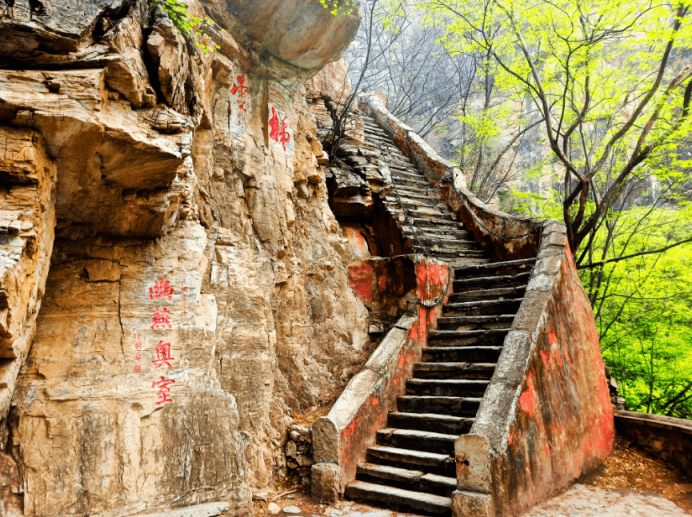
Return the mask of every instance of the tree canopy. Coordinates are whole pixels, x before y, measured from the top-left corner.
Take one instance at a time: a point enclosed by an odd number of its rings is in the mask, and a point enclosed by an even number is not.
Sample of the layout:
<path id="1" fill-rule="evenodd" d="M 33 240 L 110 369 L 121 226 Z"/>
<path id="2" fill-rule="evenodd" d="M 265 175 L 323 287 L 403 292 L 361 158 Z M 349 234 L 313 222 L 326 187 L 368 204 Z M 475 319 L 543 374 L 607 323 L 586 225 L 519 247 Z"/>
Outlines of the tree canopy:
<path id="1" fill-rule="evenodd" d="M 667 4 L 649 1 L 599 0 L 539 0 L 532 2 L 513 0 L 421 0 L 416 5 L 425 13 L 427 23 L 446 27 L 440 41 L 450 53 L 484 55 L 486 62 L 483 72 L 492 77 L 498 95 L 504 99 L 502 120 L 510 118 L 520 124 L 527 116 L 527 104 L 537 111 L 529 116 L 539 120 L 554 161 L 554 170 L 560 174 L 563 218 L 568 228 L 568 238 L 573 251 L 593 239 L 606 214 L 641 169 L 653 170 L 665 181 L 681 174 L 681 159 L 677 154 L 680 142 L 684 141 L 690 130 L 689 106 L 692 94 L 690 2 Z"/>

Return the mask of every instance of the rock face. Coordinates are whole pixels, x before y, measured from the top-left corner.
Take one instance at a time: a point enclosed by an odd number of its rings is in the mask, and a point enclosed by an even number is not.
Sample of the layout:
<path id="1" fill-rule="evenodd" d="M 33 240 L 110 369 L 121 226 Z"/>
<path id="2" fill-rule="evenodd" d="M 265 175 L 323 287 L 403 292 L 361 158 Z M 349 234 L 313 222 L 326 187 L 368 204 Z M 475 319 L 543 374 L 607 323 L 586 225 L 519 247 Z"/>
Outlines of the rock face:
<path id="1" fill-rule="evenodd" d="M 232 516 L 251 512 L 251 489 L 266 487 L 284 466 L 284 441 L 292 416 L 329 401 L 333 389 L 346 383 L 353 367 L 361 364 L 368 344 L 367 310 L 350 288 L 346 267 L 354 253 L 328 206 L 322 151 L 312 110 L 308 108 L 302 83 L 311 70 L 338 58 L 357 26 L 358 16 L 332 17 L 317 1 L 247 2 L 211 0 L 186 2 L 189 13 L 216 19 L 205 44 L 220 49 L 204 54 L 182 35 L 161 10 L 152 10 L 146 0 L 0 1 L 0 271 L 0 516 L 78 515 L 124 516 L 217 502 Z"/>

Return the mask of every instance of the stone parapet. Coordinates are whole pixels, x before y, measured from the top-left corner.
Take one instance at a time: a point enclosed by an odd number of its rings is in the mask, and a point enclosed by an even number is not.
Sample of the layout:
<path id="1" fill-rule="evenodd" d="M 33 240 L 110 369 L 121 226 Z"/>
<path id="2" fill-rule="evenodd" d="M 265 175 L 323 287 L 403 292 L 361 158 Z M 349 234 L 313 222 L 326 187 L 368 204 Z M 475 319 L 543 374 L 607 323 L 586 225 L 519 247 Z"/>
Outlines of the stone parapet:
<path id="1" fill-rule="evenodd" d="M 648 452 L 677 467 L 692 477 L 692 421 L 678 418 L 622 410 L 615 413 L 615 424 L 618 434 L 628 437 Z"/>
<path id="2" fill-rule="evenodd" d="M 551 220 L 543 223 L 541 245 L 531 279 L 522 303 L 504 344 L 495 373 L 485 394 L 470 434 L 462 436 L 456 442 L 458 488 L 476 493 L 475 499 L 486 497 L 488 512 L 473 515 L 519 515 L 532 506 L 565 490 L 580 476 L 600 464 L 611 452 L 614 435 L 613 414 L 601 356 L 597 330 L 589 302 L 578 275 L 566 240 L 564 224 Z"/>
<path id="3" fill-rule="evenodd" d="M 386 424 L 388 411 L 392 408 L 397 396 L 403 392 L 404 384 L 403 380 L 410 376 L 413 363 L 421 357 L 419 340 L 410 338 L 418 324 L 418 318 L 414 315 L 406 315 L 401 317 L 397 323 L 386 335 L 361 372 L 354 376 L 327 416 L 319 418 L 312 427 L 315 464 L 312 468 L 312 493 L 319 501 L 328 502 L 336 500 L 348 482 L 354 479 L 359 460 L 364 458 L 367 447 L 373 444 L 376 430 Z"/>
<path id="4" fill-rule="evenodd" d="M 436 260 L 418 255 L 401 257 L 416 266 L 408 273 L 415 278 L 416 293 L 420 302 L 428 306 L 419 305 L 414 311 L 403 315 L 384 337 L 361 371 L 353 377 L 326 417 L 319 418 L 312 426 L 314 455 L 311 484 L 313 497 L 322 502 L 331 502 L 337 500 L 347 484 L 355 478 L 357 466 L 365 457 L 366 449 L 375 442 L 376 431 L 386 425 L 388 412 L 396 408 L 396 397 L 405 393 L 405 380 L 411 376 L 414 363 L 420 361 L 422 348 L 426 346 L 427 329 L 434 325 L 440 314 L 440 305 L 429 307 L 436 303 L 442 304 L 451 292 L 453 271 L 447 265 Z M 369 274 L 364 277 L 358 276 L 358 283 L 351 279 L 355 291 L 363 299 L 372 301 L 372 292 L 385 286 L 388 268 L 378 267 L 392 260 L 374 257 L 353 265 L 359 267 L 368 266 Z"/>

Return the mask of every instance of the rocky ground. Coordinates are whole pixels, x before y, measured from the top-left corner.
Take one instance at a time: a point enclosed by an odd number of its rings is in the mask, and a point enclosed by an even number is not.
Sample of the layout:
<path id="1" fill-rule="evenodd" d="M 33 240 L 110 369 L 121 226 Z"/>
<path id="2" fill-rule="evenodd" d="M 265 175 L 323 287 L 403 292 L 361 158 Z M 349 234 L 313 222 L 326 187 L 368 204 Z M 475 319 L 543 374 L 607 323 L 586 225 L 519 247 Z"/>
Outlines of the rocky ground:
<path id="1" fill-rule="evenodd" d="M 614 451 L 607 460 L 598 470 L 565 493 L 534 508 L 526 517 L 553 517 L 558 516 L 581 517 L 631 517 L 635 516 L 650 517 L 682 517 L 692 515 L 692 480 L 660 460 L 653 458 L 631 444 L 624 438 L 618 437 Z M 288 479 L 273 495 L 263 494 L 264 501 L 253 501 L 256 517 L 284 517 L 292 515 L 310 517 L 406 517 L 412 514 L 396 512 L 343 500 L 332 506 L 314 504 L 309 495 L 309 487 Z"/>

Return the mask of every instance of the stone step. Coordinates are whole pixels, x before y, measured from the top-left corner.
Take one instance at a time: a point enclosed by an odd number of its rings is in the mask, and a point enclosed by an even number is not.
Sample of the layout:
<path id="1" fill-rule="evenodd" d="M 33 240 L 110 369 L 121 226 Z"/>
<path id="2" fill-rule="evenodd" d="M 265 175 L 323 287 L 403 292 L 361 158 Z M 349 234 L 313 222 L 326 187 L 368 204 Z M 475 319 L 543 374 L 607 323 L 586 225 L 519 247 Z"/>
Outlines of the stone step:
<path id="1" fill-rule="evenodd" d="M 418 217 L 412 217 L 412 224 L 421 229 L 433 228 L 440 229 L 447 229 L 453 231 L 457 231 L 461 229 L 465 229 L 461 224 L 455 221 L 448 219 L 430 219 Z"/>
<path id="2" fill-rule="evenodd" d="M 447 414 L 455 416 L 475 416 L 478 410 L 481 401 L 481 397 L 420 396 L 405 395 L 397 397 L 397 410 L 401 412 L 418 413 L 422 413 L 429 412 L 439 414 Z"/>
<path id="3" fill-rule="evenodd" d="M 379 445 L 398 448 L 450 454 L 454 454 L 454 442 L 459 435 L 455 433 L 447 434 L 423 430 L 411 429 L 401 429 L 388 427 L 377 431 L 376 442 Z"/>
<path id="4" fill-rule="evenodd" d="M 466 291 L 459 293 L 453 293 L 449 299 L 449 306 L 458 303 L 472 303 L 476 301 L 515 299 L 522 298 L 526 290 L 526 285 L 516 287 L 500 287 L 470 291 Z"/>
<path id="5" fill-rule="evenodd" d="M 415 189 L 422 189 L 426 188 L 430 184 L 425 180 L 413 178 L 408 178 L 402 177 L 392 173 L 391 178 L 392 182 L 396 184 L 397 188 L 403 187 L 407 187 Z"/>
<path id="6" fill-rule="evenodd" d="M 514 274 L 510 274 L 494 276 L 489 276 L 473 278 L 464 278 L 458 279 L 455 275 L 454 286 L 454 292 L 458 293 L 469 290 L 479 290 L 479 288 L 485 288 L 494 287 L 500 285 L 504 287 L 516 287 L 528 284 L 530 277 L 530 271 L 525 271 Z"/>
<path id="7" fill-rule="evenodd" d="M 437 362 L 422 362 L 414 364 L 413 372 L 413 376 L 418 379 L 490 379 L 495 371 L 496 363 L 478 363 L 462 362 L 458 363 L 454 362 L 449 363 Z"/>
<path id="8" fill-rule="evenodd" d="M 426 471 L 430 471 L 438 473 L 447 473 L 455 475 L 455 461 L 453 455 L 436 453 L 425 451 L 419 451 L 376 445 L 367 448 L 366 461 L 373 463 L 409 468 L 413 466 L 415 468 L 419 468 L 423 467 Z"/>
<path id="9" fill-rule="evenodd" d="M 461 397 L 470 396 L 478 396 L 483 394 L 490 380 L 482 379 L 419 379 L 413 378 L 406 381 L 406 394 L 413 395 L 448 396 L 457 396 Z M 393 427 L 409 427 L 398 424 L 390 423 L 389 425 Z"/>
<path id="10" fill-rule="evenodd" d="M 422 360 L 425 362 L 469 362 L 496 363 L 502 350 L 502 346 L 429 346 L 422 349 Z"/>
<path id="11" fill-rule="evenodd" d="M 477 249 L 481 250 L 479 243 L 474 240 L 461 239 L 447 238 L 443 238 L 439 236 L 433 237 L 424 237 L 420 239 L 423 242 L 428 246 L 432 248 L 436 247 L 441 249 L 458 247 L 462 246 L 471 249 Z"/>
<path id="12" fill-rule="evenodd" d="M 402 194 L 406 193 L 407 195 L 427 197 L 434 197 L 438 199 L 440 198 L 441 194 L 440 190 L 432 184 L 428 184 L 425 188 L 415 188 L 397 185 L 398 191 Z"/>
<path id="13" fill-rule="evenodd" d="M 414 228 L 407 225 L 402 225 L 402 232 L 406 235 L 414 235 L 420 238 L 433 239 L 464 240 L 469 240 L 471 236 L 470 232 L 462 229 L 458 230 L 452 229 L 422 228 L 418 227 Z M 459 224 L 459 228 L 463 228 L 463 225 Z"/>
<path id="14" fill-rule="evenodd" d="M 411 209 L 407 211 L 414 221 L 414 225 L 418 219 L 425 219 L 443 222 L 451 223 L 455 221 L 452 214 L 448 212 L 444 212 L 439 209 L 425 209 L 422 208 L 418 209 Z"/>
<path id="15" fill-rule="evenodd" d="M 401 468 L 368 463 L 358 466 L 356 480 L 389 486 L 402 489 L 441 495 L 449 497 L 456 488 L 457 484 L 456 478 L 427 473 L 421 470 L 412 470 Z"/>
<path id="16" fill-rule="evenodd" d="M 422 172 L 420 171 L 412 164 L 410 169 L 403 165 L 398 165 L 390 163 L 389 166 L 392 177 L 407 179 L 420 180 L 428 185 L 431 185 Z"/>
<path id="17" fill-rule="evenodd" d="M 509 261 L 494 262 L 486 265 L 472 266 L 455 270 L 455 278 L 460 279 L 471 277 L 469 278 L 496 276 L 504 276 L 508 274 L 508 270 L 513 274 L 524 273 L 531 270 L 535 264 L 536 258 L 525 259 Z"/>
<path id="18" fill-rule="evenodd" d="M 500 299 L 478 300 L 466 301 L 462 302 L 458 301 L 451 302 L 444 305 L 443 316 L 472 315 L 489 315 L 516 314 L 519 308 L 523 298 L 515 298 L 511 299 Z"/>
<path id="19" fill-rule="evenodd" d="M 501 346 L 507 333 L 509 332 L 510 326 L 504 328 L 490 329 L 462 330 L 453 330 L 429 329 L 428 334 L 428 344 L 435 347 L 448 346 Z"/>
<path id="20" fill-rule="evenodd" d="M 412 413 L 390 412 L 388 415 L 388 421 L 387 426 L 399 429 L 404 429 L 435 432 L 447 434 L 460 435 L 468 432 L 476 418 L 441 415 L 430 413 Z M 486 389 L 487 381 L 482 389 Z M 441 385 L 441 381 L 436 382 Z M 443 389 L 438 386 L 438 389 Z"/>
<path id="21" fill-rule="evenodd" d="M 451 330 L 482 331 L 489 329 L 503 329 L 511 326 L 516 314 L 496 314 L 494 315 L 469 315 L 443 316 L 437 319 L 438 327 L 437 331 Z M 470 333 L 465 335 L 470 337 Z"/>
<path id="22" fill-rule="evenodd" d="M 397 186 L 397 191 L 400 196 L 408 199 L 434 203 L 435 205 L 444 203 L 440 198 L 439 191 L 434 188 L 426 192 L 422 192 Z M 395 197 L 395 193 L 393 188 L 388 188 L 386 191 L 386 197 Z"/>
<path id="23" fill-rule="evenodd" d="M 433 247 L 421 245 L 413 245 L 414 250 L 418 252 L 416 248 L 420 248 L 420 252 L 427 251 L 432 252 L 435 257 L 446 258 L 460 258 L 473 257 L 484 258 L 488 255 L 485 250 L 479 249 L 468 248 L 464 246 L 460 246 L 456 249 L 451 247 L 447 248 Z"/>
<path id="24" fill-rule="evenodd" d="M 476 257 L 471 258 L 447 259 L 444 261 L 453 267 L 461 267 L 469 265 L 480 264 L 488 263 L 492 261 L 492 259 L 488 257 L 482 257 L 484 258 Z"/>
<path id="25" fill-rule="evenodd" d="M 444 205 L 440 203 L 440 201 L 436 199 L 427 198 L 427 199 L 420 197 L 415 199 L 408 196 L 400 193 L 400 198 L 398 198 L 394 195 L 395 196 L 384 196 L 384 203 L 399 203 L 400 200 L 402 204 L 414 206 L 420 206 L 444 208 Z"/>
<path id="26" fill-rule="evenodd" d="M 442 514 L 451 514 L 451 498 L 442 496 L 415 491 L 411 491 L 393 487 L 359 481 L 355 481 L 346 486 L 344 494 L 346 498 L 377 503 L 381 505 L 386 504 L 400 505 L 422 511 L 427 513 Z"/>

